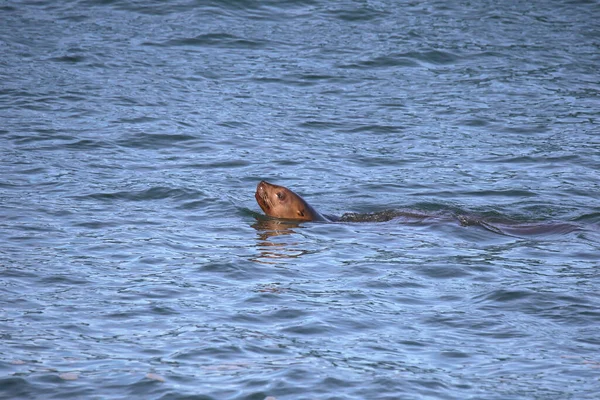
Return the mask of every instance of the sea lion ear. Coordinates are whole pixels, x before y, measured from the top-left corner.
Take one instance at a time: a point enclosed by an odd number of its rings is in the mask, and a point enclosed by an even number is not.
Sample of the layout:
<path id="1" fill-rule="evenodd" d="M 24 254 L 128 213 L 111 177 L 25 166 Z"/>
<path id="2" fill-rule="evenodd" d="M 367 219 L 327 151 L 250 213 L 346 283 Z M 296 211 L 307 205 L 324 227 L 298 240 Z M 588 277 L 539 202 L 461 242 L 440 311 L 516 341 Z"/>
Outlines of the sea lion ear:
<path id="1" fill-rule="evenodd" d="M 298 210 L 298 215 L 302 217 L 304 217 L 304 210 Z"/>

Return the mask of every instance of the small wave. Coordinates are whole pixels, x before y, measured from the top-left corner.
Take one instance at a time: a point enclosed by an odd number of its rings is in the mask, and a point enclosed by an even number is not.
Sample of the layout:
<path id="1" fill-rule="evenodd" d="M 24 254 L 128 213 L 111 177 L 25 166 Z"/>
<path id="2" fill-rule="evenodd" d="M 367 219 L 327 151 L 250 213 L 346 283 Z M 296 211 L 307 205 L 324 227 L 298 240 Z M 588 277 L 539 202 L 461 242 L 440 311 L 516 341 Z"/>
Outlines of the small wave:
<path id="1" fill-rule="evenodd" d="M 529 291 L 523 290 L 511 290 L 499 289 L 486 294 L 480 295 L 474 299 L 480 302 L 497 302 L 504 303 L 518 301 L 529 297 L 533 295 L 533 293 Z"/>
<path id="2" fill-rule="evenodd" d="M 447 52 L 433 50 L 424 52 L 413 52 L 399 53 L 379 56 L 366 60 L 355 63 L 339 66 L 343 68 L 351 68 L 366 69 L 377 68 L 400 67 L 416 67 L 424 65 L 422 64 L 441 65 L 454 64 L 460 61 L 460 57 L 454 54 Z"/>
<path id="3" fill-rule="evenodd" d="M 252 40 L 225 33 L 209 33 L 196 36 L 196 37 L 172 39 L 162 42 L 145 42 L 142 44 L 147 46 L 170 47 L 190 47 L 212 47 L 235 48 L 241 48 L 245 49 L 252 48 L 262 48 L 268 46 L 270 42 L 263 40 Z"/>
<path id="4" fill-rule="evenodd" d="M 123 200 L 132 201 L 148 201 L 161 200 L 169 198 L 174 199 L 189 199 L 197 197 L 200 194 L 196 191 L 185 189 L 162 187 L 153 187 L 148 189 L 135 191 L 123 191 L 108 193 L 95 193 L 82 196 L 77 196 L 78 199 L 91 199 L 103 201 Z"/>
<path id="5" fill-rule="evenodd" d="M 329 14 L 340 20 L 344 21 L 353 22 L 365 22 L 374 20 L 385 17 L 391 13 L 376 10 L 371 8 L 363 7 L 362 8 L 350 9 L 342 9 L 330 11 Z"/>
<path id="6" fill-rule="evenodd" d="M 600 230 L 600 212 L 592 212 L 594 213 L 585 214 L 580 216 L 573 219 L 573 221 L 578 222 L 593 224 L 597 225 Z"/>
<path id="7" fill-rule="evenodd" d="M 73 64 L 80 63 L 86 60 L 86 56 L 76 55 L 66 55 L 64 56 L 54 57 L 50 59 L 52 61 L 66 63 Z"/>
<path id="8" fill-rule="evenodd" d="M 195 136 L 186 134 L 160 134 L 138 133 L 124 139 L 120 140 L 116 143 L 123 147 L 129 148 L 152 149 L 156 148 L 173 147 L 185 142 L 187 142 L 198 139 Z"/>

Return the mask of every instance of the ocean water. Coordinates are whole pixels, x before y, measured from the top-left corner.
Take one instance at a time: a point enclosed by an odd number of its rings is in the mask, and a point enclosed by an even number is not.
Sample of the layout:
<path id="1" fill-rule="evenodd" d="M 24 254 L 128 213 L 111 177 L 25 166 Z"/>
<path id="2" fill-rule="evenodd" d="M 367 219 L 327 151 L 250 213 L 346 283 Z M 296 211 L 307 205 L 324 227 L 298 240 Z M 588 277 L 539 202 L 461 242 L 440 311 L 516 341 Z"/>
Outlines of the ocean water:
<path id="1" fill-rule="evenodd" d="M 596 399 L 600 397 L 600 6 L 597 1 L 320 1 L 127 1 L 121 0 L 7 1 L 0 6 L 0 399 Z M 509 224 L 499 231 L 451 218 L 412 219 L 396 218 L 382 222 L 296 223 L 266 219 L 253 198 L 256 186 L 262 179 L 294 189 L 321 212 L 338 216 L 348 212 L 367 214 L 406 210 L 438 216 L 466 216 Z"/>

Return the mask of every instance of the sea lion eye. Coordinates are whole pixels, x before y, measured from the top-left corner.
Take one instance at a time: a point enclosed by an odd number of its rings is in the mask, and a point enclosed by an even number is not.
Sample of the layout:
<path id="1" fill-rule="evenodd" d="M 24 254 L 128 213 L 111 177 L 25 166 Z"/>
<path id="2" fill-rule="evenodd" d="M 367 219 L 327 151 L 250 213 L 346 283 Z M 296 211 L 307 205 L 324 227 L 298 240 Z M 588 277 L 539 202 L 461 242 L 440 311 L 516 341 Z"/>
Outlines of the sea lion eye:
<path id="1" fill-rule="evenodd" d="M 285 198 L 285 194 L 281 192 L 277 192 L 276 194 L 279 200 L 283 200 Z"/>

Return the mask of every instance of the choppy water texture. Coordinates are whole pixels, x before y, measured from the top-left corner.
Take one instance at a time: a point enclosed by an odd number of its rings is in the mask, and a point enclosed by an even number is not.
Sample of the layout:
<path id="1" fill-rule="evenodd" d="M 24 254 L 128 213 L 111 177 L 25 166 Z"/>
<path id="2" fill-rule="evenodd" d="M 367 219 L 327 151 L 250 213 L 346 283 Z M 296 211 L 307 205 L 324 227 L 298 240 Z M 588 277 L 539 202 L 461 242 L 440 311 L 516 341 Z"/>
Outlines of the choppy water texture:
<path id="1" fill-rule="evenodd" d="M 600 4 L 596 1 L 231 1 L 8 1 L 0 3 L 0 398 L 295 399 L 600 399 L 600 129 Z M 464 215 L 550 229 L 501 232 L 447 218 L 420 219 L 396 218 L 384 222 L 287 224 L 263 219 L 252 194 L 261 178 L 290 187 L 325 214 L 376 213 L 400 210 L 437 215 Z"/>

